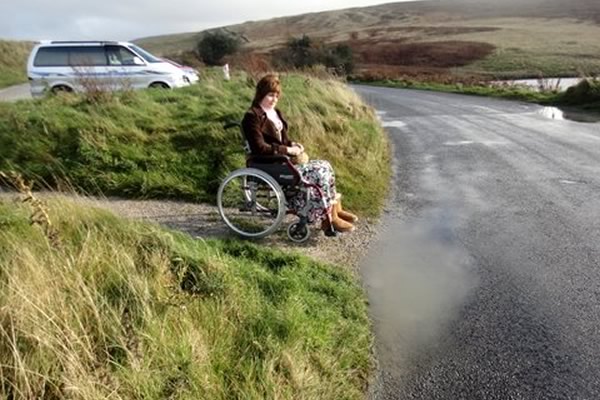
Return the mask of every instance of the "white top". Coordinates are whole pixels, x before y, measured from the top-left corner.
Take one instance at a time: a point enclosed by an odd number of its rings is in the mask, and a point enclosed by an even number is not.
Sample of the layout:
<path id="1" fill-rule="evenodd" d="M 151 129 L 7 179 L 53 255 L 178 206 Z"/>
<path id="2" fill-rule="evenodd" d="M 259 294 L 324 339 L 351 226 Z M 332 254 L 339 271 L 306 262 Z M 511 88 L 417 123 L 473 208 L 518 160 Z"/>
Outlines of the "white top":
<path id="1" fill-rule="evenodd" d="M 268 119 L 274 124 L 280 142 L 282 138 L 281 133 L 283 129 L 283 123 L 279 117 L 275 109 L 273 108 L 268 109 L 263 107 L 262 106 L 263 109 L 266 113 Z"/>

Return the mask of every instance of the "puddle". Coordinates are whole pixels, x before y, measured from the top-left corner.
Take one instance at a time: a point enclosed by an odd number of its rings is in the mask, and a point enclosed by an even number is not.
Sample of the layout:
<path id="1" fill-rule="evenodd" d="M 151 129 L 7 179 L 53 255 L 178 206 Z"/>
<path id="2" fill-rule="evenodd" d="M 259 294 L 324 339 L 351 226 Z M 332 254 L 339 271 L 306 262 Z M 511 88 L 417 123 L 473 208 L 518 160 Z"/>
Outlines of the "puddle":
<path id="1" fill-rule="evenodd" d="M 370 251 L 364 262 L 361 270 L 369 295 L 371 315 L 374 321 L 378 343 L 379 358 L 385 370 L 394 374 L 402 374 L 397 368 L 404 363 L 398 361 L 419 353 L 438 342 L 448 324 L 456 317 L 469 292 L 476 285 L 476 278 L 469 270 L 470 260 L 461 246 L 456 243 L 452 230 L 455 224 L 452 216 L 447 212 L 438 212 L 425 220 L 420 218 L 417 224 L 394 222 L 384 230 L 376 244 Z"/>
<path id="2" fill-rule="evenodd" d="M 543 116 L 551 119 L 560 120 L 565 120 L 563 111 L 555 107 L 544 107 L 538 112 Z"/>
<path id="3" fill-rule="evenodd" d="M 511 86 L 525 86 L 535 90 L 546 89 L 558 89 L 562 91 L 567 90 L 569 87 L 577 85 L 582 79 L 580 78 L 560 78 L 556 78 L 534 79 L 524 79 L 512 80 L 496 81 L 492 82 L 498 85 Z"/>
<path id="4" fill-rule="evenodd" d="M 600 122 L 600 114 L 596 113 L 587 113 L 583 111 L 579 110 L 567 109 L 569 108 L 560 109 L 556 107 L 544 107 L 538 111 L 538 114 L 550 119 L 559 120 L 569 120 L 577 122 L 588 123 L 595 123 Z"/>

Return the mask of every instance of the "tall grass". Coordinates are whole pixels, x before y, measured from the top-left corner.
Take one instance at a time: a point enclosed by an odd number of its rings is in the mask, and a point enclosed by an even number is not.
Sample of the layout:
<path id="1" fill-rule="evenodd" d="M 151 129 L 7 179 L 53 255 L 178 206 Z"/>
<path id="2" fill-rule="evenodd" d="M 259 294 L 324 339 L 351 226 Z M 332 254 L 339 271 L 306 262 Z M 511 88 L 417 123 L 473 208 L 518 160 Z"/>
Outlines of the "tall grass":
<path id="1" fill-rule="evenodd" d="M 213 202 L 219 184 L 228 173 L 244 164 L 240 132 L 223 130 L 224 122 L 241 120 L 253 97 L 254 80 L 241 73 L 228 82 L 208 73 L 199 85 L 172 91 L 127 92 L 115 95 L 104 101 L 92 101 L 84 96 L 67 95 L 13 104 L 0 103 L 0 170 L 17 170 L 39 186 L 48 185 L 59 187 L 62 179 L 79 189 L 89 192 L 143 198 L 171 198 Z M 311 157 L 329 159 L 337 172 L 339 187 L 344 192 L 347 204 L 365 215 L 375 215 L 382 204 L 389 172 L 387 141 L 372 110 L 340 82 L 333 80 L 321 80 L 295 74 L 283 76 L 284 97 L 279 104 L 291 124 L 290 137 L 304 143 Z"/>
<path id="2" fill-rule="evenodd" d="M 26 65 L 27 58 L 33 46 L 33 44 L 29 42 L 21 42 L 0 40 L 0 88 L 6 87 L 15 84 L 27 82 Z"/>
<path id="3" fill-rule="evenodd" d="M 277 252 L 236 241 L 200 241 L 147 224 L 123 221 L 105 212 L 82 207 L 57 198 L 48 205 L 48 214 L 60 236 L 60 246 L 53 245 L 39 227 L 28 224 L 30 211 L 26 206 L 0 201 L 0 399 L 211 399 L 361 399 L 370 369 L 369 352 L 371 340 L 363 292 L 352 277 L 338 268 L 317 263 L 299 255 Z"/>

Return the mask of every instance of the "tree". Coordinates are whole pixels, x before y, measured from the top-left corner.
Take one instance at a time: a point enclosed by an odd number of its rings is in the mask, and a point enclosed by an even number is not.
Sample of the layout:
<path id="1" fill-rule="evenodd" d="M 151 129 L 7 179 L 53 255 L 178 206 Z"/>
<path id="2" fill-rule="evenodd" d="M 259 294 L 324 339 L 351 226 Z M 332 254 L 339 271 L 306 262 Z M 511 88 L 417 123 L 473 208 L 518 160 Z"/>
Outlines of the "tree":
<path id="1" fill-rule="evenodd" d="M 352 73 L 354 66 L 353 56 L 353 52 L 350 46 L 344 44 L 340 44 L 332 48 L 328 48 L 324 57 L 324 63 L 327 67 L 335 69 L 336 73 L 343 75 Z"/>
<path id="2" fill-rule="evenodd" d="M 314 65 L 314 64 L 318 63 L 317 53 L 309 36 L 304 35 L 300 38 L 291 38 L 288 42 L 286 56 L 288 62 L 293 66 L 297 68 L 301 68 Z"/>
<path id="3" fill-rule="evenodd" d="M 216 32 L 214 33 L 207 33 L 199 42 L 197 48 L 202 60 L 209 65 L 220 65 L 224 56 L 233 54 L 239 49 L 240 43 L 236 37 L 220 32 Z"/>
<path id="4" fill-rule="evenodd" d="M 289 66 L 297 68 L 311 67 L 318 64 L 322 64 L 329 68 L 334 69 L 337 74 L 344 75 L 351 73 L 354 67 L 353 54 L 351 47 L 345 44 L 340 44 L 330 47 L 324 46 L 322 43 L 313 41 L 309 36 L 303 35 L 302 37 L 289 39 L 286 47 L 280 54 L 281 61 Z"/>

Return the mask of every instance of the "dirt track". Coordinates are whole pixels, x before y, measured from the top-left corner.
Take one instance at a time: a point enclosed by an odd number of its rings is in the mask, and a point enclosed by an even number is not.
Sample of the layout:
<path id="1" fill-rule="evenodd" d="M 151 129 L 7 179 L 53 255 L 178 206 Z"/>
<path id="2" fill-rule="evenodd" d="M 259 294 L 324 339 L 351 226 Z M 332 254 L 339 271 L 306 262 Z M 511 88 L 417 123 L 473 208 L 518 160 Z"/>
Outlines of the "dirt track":
<path id="1" fill-rule="evenodd" d="M 126 218 L 139 219 L 158 223 L 167 227 L 185 232 L 195 237 L 202 238 L 214 237 L 219 238 L 234 237 L 221 220 L 217 209 L 214 205 L 171 201 L 147 200 L 128 200 L 112 198 L 97 198 L 77 196 L 69 196 L 69 198 L 88 205 L 105 209 Z M 316 226 L 311 227 L 311 238 L 304 244 L 295 244 L 288 239 L 285 231 L 289 222 L 293 221 L 293 217 L 288 217 L 290 221 L 286 221 L 278 232 L 257 242 L 261 244 L 287 250 L 297 251 L 321 261 L 337 264 L 346 267 L 355 272 L 360 258 L 366 250 L 375 232 L 374 226 L 376 222 L 362 219 L 357 223 L 357 228 L 353 233 L 341 234 L 334 238 L 326 237 Z M 0 188 L 0 201 L 19 201 L 20 196 L 15 193 L 4 192 Z M 36 193 L 37 197 L 43 199 L 58 195 L 47 193 Z"/>

